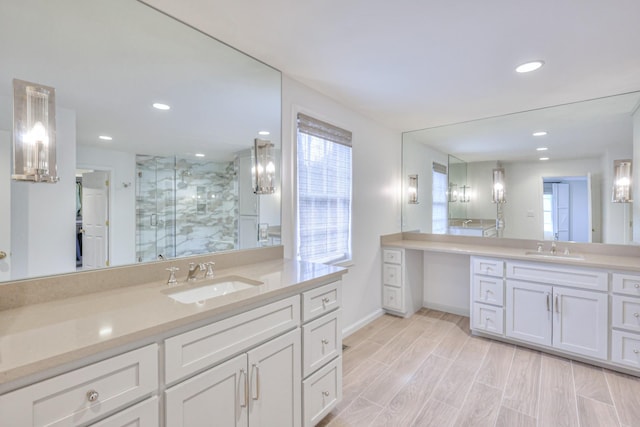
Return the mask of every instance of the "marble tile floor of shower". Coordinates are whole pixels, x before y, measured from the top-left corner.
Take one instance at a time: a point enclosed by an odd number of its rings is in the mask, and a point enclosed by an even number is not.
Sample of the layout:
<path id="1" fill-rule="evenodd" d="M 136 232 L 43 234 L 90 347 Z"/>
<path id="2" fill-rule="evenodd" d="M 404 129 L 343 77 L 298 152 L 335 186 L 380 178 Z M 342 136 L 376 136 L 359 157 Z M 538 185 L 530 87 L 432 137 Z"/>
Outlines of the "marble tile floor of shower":
<path id="1" fill-rule="evenodd" d="M 408 426 L 490 426 L 521 427 L 536 426 L 625 427 L 640 426 L 640 378 L 626 375 L 517 346 L 470 335 L 468 318 L 432 310 L 424 309 L 406 320 L 385 314 L 343 340 L 347 348 L 343 355 L 343 401 L 320 422 L 319 426 L 350 426 L 354 427 L 381 426 L 397 427 Z"/>

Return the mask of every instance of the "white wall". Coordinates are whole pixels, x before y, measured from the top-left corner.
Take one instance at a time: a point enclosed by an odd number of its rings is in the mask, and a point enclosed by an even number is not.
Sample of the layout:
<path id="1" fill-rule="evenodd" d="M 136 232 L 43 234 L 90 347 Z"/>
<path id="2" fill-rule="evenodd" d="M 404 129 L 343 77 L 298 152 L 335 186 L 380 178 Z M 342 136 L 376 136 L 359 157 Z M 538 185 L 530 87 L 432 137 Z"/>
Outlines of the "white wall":
<path id="1" fill-rule="evenodd" d="M 402 212 L 402 231 L 418 231 L 424 233 L 432 233 L 432 213 L 433 161 L 446 166 L 448 162 L 448 155 L 421 143 L 411 140 L 411 135 L 405 134 L 403 138 L 402 151 Z M 418 204 L 407 204 L 408 180 L 408 175 L 418 174 Z"/>
<path id="2" fill-rule="evenodd" d="M 60 181 L 54 184 L 11 181 L 11 209 L 12 279 L 32 277 L 75 271 L 76 249 L 75 201 L 76 125 L 75 112 L 58 107 L 56 113 L 57 170 Z"/>
<path id="3" fill-rule="evenodd" d="M 135 240 L 136 236 L 136 225 L 135 192 L 136 174 L 135 154 L 93 147 L 78 145 L 77 150 L 77 167 L 91 169 L 109 171 L 111 176 L 110 195 L 110 236 L 109 258 L 111 266 L 131 264 L 136 262 Z"/>
<path id="4" fill-rule="evenodd" d="M 400 194 L 401 132 L 388 129 L 283 74 L 282 123 L 283 128 L 282 203 L 282 231 L 286 257 L 295 259 L 295 158 L 296 130 L 295 115 L 300 111 L 353 132 L 353 165 L 352 236 L 353 264 L 343 279 L 343 330 L 350 331 L 364 320 L 381 312 L 381 269 L 379 236 L 400 231 Z"/>
<path id="5" fill-rule="evenodd" d="M 633 161 L 632 165 L 633 183 L 633 196 L 634 200 L 633 207 L 633 242 L 636 244 L 640 244 L 640 169 L 640 106 L 634 114 L 633 119 Z"/>

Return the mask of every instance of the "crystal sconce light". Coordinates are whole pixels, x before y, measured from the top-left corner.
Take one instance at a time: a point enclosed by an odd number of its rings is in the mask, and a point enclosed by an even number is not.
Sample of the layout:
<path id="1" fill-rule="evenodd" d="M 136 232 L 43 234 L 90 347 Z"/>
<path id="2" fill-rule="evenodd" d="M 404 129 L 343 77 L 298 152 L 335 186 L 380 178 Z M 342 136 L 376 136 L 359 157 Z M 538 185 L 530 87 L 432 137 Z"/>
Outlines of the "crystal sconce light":
<path id="1" fill-rule="evenodd" d="M 13 156 L 14 166 L 12 180 L 54 183 L 58 181 L 56 160 L 55 103 L 55 89 L 45 86 L 20 80 L 14 78 L 13 83 L 14 90 L 13 109 Z"/>
<path id="2" fill-rule="evenodd" d="M 418 197 L 418 174 L 408 175 L 408 204 L 419 204 Z"/>
<path id="3" fill-rule="evenodd" d="M 266 194 L 273 194 L 275 191 L 275 165 L 273 155 L 273 150 L 274 144 L 267 140 L 255 139 L 254 142 L 254 148 L 252 152 L 252 178 L 254 185 L 254 193 L 259 195 Z"/>
<path id="4" fill-rule="evenodd" d="M 632 196 L 632 188 L 631 184 L 632 180 L 632 164 L 631 160 L 614 160 L 614 180 L 612 198 L 613 203 L 629 203 L 633 201 Z"/>
<path id="5" fill-rule="evenodd" d="M 493 169 L 493 177 L 492 198 L 492 202 L 499 204 L 506 203 L 505 192 L 505 173 L 503 168 Z"/>

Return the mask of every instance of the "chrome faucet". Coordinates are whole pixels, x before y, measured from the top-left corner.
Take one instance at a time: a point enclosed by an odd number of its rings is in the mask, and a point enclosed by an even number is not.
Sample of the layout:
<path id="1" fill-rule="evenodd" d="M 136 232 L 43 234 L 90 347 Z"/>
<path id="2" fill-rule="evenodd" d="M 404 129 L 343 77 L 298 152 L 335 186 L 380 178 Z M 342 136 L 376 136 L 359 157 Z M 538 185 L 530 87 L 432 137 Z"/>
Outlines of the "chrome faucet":
<path id="1" fill-rule="evenodd" d="M 206 267 L 203 263 L 198 264 L 194 263 L 189 263 L 189 268 L 187 276 L 187 281 L 192 281 L 196 280 L 197 276 L 198 271 L 205 271 Z"/>
<path id="2" fill-rule="evenodd" d="M 215 276 L 214 270 L 215 262 L 211 262 L 213 261 L 203 264 L 206 266 L 206 272 L 204 277 L 206 278 L 210 278 Z"/>
<path id="3" fill-rule="evenodd" d="M 467 227 L 468 224 L 474 221 L 472 219 L 468 219 L 464 221 L 463 222 L 463 227 Z"/>
<path id="4" fill-rule="evenodd" d="M 557 246 L 556 241 L 552 241 L 550 251 L 551 254 L 555 255 L 557 252 Z"/>

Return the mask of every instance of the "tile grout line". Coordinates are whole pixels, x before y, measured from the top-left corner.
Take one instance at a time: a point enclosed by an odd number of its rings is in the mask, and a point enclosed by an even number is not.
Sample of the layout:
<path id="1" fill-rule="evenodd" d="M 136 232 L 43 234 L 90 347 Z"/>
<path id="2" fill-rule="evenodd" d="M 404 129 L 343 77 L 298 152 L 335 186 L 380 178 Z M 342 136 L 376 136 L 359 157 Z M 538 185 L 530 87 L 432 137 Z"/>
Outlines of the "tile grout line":
<path id="1" fill-rule="evenodd" d="M 543 352 L 538 351 L 538 354 L 540 354 L 540 371 L 538 381 L 538 394 L 537 399 L 536 422 L 536 426 L 540 426 L 541 415 L 540 413 L 542 405 L 541 404 L 542 385 L 543 365 L 542 360 L 543 362 L 542 353 Z"/>
<path id="2" fill-rule="evenodd" d="M 574 361 L 573 360 L 569 360 L 571 369 L 571 374 L 573 387 L 574 395 L 574 400 L 575 406 L 578 425 L 580 427 L 582 423 L 581 424 L 580 410 L 579 412 L 578 401 L 578 396 L 575 379 Z"/>
<path id="3" fill-rule="evenodd" d="M 611 386 L 607 377 L 605 370 L 605 369 L 600 368 L 602 369 L 602 373 L 605 379 L 605 380 L 609 394 L 609 396 L 611 399 L 619 425 L 620 426 L 622 426 L 621 418 L 618 409 L 614 395 L 611 390 Z"/>
<path id="4" fill-rule="evenodd" d="M 509 366 L 509 371 L 507 374 L 506 380 L 504 385 L 503 386 L 502 390 L 502 394 L 500 402 L 500 408 L 498 412 L 498 415 L 494 423 L 494 427 L 498 426 L 497 425 L 497 422 L 499 418 L 499 414 L 503 406 L 504 398 L 506 391 L 507 384 L 510 376 L 513 365 L 513 360 L 514 362 L 517 346 L 513 345 L 513 353 L 510 365 Z M 537 424 L 537 419 L 536 422 Z"/>

